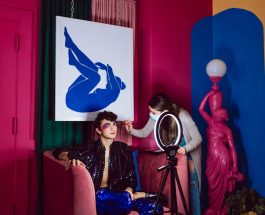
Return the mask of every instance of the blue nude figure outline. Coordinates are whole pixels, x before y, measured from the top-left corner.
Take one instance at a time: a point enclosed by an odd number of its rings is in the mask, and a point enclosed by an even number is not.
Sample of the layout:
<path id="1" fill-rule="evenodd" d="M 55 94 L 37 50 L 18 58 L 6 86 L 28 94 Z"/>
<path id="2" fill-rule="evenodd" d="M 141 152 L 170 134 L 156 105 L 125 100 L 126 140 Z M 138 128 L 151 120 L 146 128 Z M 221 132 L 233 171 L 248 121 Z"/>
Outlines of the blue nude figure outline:
<path id="1" fill-rule="evenodd" d="M 126 87 L 125 83 L 118 77 L 114 75 L 112 68 L 109 64 L 105 65 L 100 62 L 93 63 L 76 45 L 71 38 L 68 32 L 66 26 L 64 29 L 65 43 L 65 47 L 68 48 L 69 65 L 75 66 L 80 73 L 77 79 L 72 83 L 68 89 L 66 96 L 66 104 L 68 108 L 77 112 L 92 112 L 100 110 L 108 106 L 112 103 L 116 101 L 120 93 L 120 91 L 125 89 Z M 100 81 L 101 77 L 98 73 L 99 69 L 106 71 L 107 83 L 105 89 L 98 88 L 93 90 L 97 85 Z"/>

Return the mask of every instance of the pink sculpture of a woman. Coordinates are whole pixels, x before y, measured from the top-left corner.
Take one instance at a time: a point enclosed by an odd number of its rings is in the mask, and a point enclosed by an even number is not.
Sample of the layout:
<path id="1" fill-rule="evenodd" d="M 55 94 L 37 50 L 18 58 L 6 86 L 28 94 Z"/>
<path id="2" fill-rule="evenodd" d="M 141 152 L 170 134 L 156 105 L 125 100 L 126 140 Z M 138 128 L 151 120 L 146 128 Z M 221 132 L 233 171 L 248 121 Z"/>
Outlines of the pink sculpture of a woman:
<path id="1" fill-rule="evenodd" d="M 228 115 L 227 110 L 222 107 L 222 92 L 217 89 L 219 88 L 214 88 L 205 96 L 200 105 L 199 110 L 202 116 L 208 125 L 207 132 L 207 142 L 208 140 L 207 149 L 206 174 L 208 182 L 209 189 L 208 190 L 209 204 L 208 208 L 204 213 L 204 215 L 226 215 L 225 194 L 227 192 L 231 192 L 235 187 L 235 182 L 243 180 L 243 175 L 238 171 L 236 150 L 235 150 L 233 138 L 231 130 L 225 123 L 228 119 Z M 207 100 L 210 108 L 211 114 L 208 114 L 205 110 Z"/>

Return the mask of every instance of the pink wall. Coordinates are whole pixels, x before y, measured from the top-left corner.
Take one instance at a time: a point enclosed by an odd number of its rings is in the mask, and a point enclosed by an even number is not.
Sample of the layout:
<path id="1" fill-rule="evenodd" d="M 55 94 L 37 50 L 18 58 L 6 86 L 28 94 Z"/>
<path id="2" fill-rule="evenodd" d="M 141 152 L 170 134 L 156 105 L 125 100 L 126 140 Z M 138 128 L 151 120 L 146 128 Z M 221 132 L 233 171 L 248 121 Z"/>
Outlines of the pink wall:
<path id="1" fill-rule="evenodd" d="M 191 34 L 192 26 L 201 18 L 207 16 L 212 15 L 212 0 L 192 0 L 188 1 L 166 0 L 139 0 L 137 3 L 137 25 L 136 33 L 137 37 L 136 44 L 138 50 L 137 55 L 137 60 L 135 82 L 137 86 L 135 92 L 136 107 L 135 108 L 135 118 L 136 126 L 142 126 L 148 117 L 148 113 L 147 102 L 152 95 L 157 92 L 163 92 L 167 94 L 180 105 L 191 111 Z"/>
<path id="2" fill-rule="evenodd" d="M 159 91 L 165 92 L 181 105 L 191 111 L 191 63 L 190 46 L 191 29 L 195 22 L 204 17 L 212 14 L 212 0 L 192 0 L 188 1 L 166 0 L 137 0 L 136 7 L 137 5 L 136 54 L 136 67 L 135 82 L 137 87 L 135 87 L 135 121 L 137 125 L 142 125 L 148 117 L 147 103 L 152 94 Z M 0 0 L 0 6 L 4 6 L 28 10 L 33 12 L 33 62 L 32 68 L 33 74 L 32 84 L 33 88 L 31 98 L 31 105 L 34 106 L 34 113 L 30 120 L 31 124 L 30 135 L 34 138 L 36 102 L 36 83 L 38 55 L 39 21 L 40 10 L 39 10 L 40 0 L 29 0 L 25 1 L 17 0 Z"/>
<path id="3" fill-rule="evenodd" d="M 37 79 L 39 48 L 38 50 L 39 44 L 39 33 L 40 11 L 40 0 L 27 0 L 23 1 L 19 0 L 0 0 L 0 6 L 5 7 L 26 10 L 32 12 L 33 16 L 33 31 L 31 36 L 33 41 L 32 42 L 32 53 L 33 53 L 31 61 L 32 61 L 32 65 L 31 84 L 31 93 L 30 98 L 31 96 L 29 103 L 31 108 L 30 125 L 29 130 L 31 139 L 34 140 L 35 130 L 36 97 L 36 87 Z M 27 72 L 29 71 L 24 71 Z"/>
<path id="4" fill-rule="evenodd" d="M 137 13 L 136 46 L 136 65 L 135 82 L 137 86 L 135 89 L 135 120 L 136 126 L 140 126 L 144 124 L 148 117 L 147 102 L 154 92 L 162 91 L 166 93 L 179 104 L 191 111 L 191 66 L 190 43 L 191 31 L 193 24 L 201 18 L 212 14 L 212 0 L 191 0 L 187 1 L 167 0 L 137 0 Z M 39 32 L 40 0 L 0 0 L 0 6 L 3 6 L 31 11 L 33 14 L 33 44 L 31 92 L 31 97 L 29 102 L 31 109 L 29 131 L 33 147 L 34 141 L 36 102 L 36 89 L 38 65 L 38 54 Z M 33 212 L 34 207 L 30 207 Z"/>
<path id="5" fill-rule="evenodd" d="M 23 29 L 23 36 L 25 31 L 30 33 L 25 33 L 27 38 L 32 38 L 28 41 L 30 44 L 21 41 L 21 47 L 22 53 L 27 50 L 27 54 L 20 58 L 21 60 L 19 71 L 18 95 L 22 95 L 17 98 L 17 104 L 19 108 L 17 112 L 19 119 L 19 131 L 17 135 L 17 148 L 16 152 L 17 166 L 17 175 L 19 178 L 17 185 L 18 189 L 16 193 L 16 206 L 17 214 L 36 214 L 37 196 L 37 172 L 35 146 L 36 104 L 37 101 L 36 96 L 37 95 L 36 90 L 38 67 L 39 45 L 39 30 L 40 8 L 40 0 L 27 0 L 23 1 L 19 0 L 0 0 L 0 7 L 4 8 L 8 11 L 12 10 L 24 12 L 31 15 L 29 20 L 22 18 L 24 23 L 26 23 L 27 28 Z M 23 45 L 31 48 L 23 49 Z"/>

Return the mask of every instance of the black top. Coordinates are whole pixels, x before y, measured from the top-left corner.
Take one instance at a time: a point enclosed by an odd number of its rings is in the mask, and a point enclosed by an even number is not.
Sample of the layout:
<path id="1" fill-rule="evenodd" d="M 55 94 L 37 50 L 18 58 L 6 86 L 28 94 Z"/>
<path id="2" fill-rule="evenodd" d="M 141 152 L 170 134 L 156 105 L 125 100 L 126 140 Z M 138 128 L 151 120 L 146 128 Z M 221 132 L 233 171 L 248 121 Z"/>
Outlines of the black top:
<path id="1" fill-rule="evenodd" d="M 116 192 L 120 192 L 124 190 L 128 187 L 131 187 L 135 192 L 136 184 L 136 176 L 133 161 L 132 154 L 127 144 L 118 141 L 114 141 L 110 146 L 109 158 L 108 181 L 109 189 Z M 97 141 L 93 141 L 67 149 L 69 159 L 78 159 L 84 163 L 91 176 L 94 183 L 95 188 L 96 192 L 100 187 L 103 175 L 104 168 L 105 162 L 105 148 L 99 139 Z M 55 157 L 58 157 L 59 153 L 65 150 L 61 149 L 56 149 L 53 153 Z"/>

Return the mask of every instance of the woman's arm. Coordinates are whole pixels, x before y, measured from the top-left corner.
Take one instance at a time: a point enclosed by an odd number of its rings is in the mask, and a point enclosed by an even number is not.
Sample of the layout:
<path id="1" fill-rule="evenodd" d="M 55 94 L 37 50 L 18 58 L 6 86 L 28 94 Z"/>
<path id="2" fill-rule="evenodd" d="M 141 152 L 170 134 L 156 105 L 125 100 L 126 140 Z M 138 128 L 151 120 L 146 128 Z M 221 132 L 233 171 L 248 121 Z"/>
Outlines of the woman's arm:
<path id="1" fill-rule="evenodd" d="M 205 96 L 200 104 L 199 109 L 200 114 L 201 114 L 205 121 L 209 124 L 211 119 L 211 116 L 205 111 L 205 107 L 209 97 L 215 93 L 214 91 L 211 91 L 207 93 L 206 96 Z"/>
<path id="2" fill-rule="evenodd" d="M 184 148 L 186 149 L 186 152 L 189 152 L 195 149 L 200 146 L 201 142 L 202 142 L 202 138 L 197 127 L 190 114 L 186 111 L 182 109 L 180 113 L 180 118 L 181 122 L 183 125 L 183 129 L 187 129 L 186 133 L 188 133 L 190 137 L 190 140 Z"/>
<path id="3" fill-rule="evenodd" d="M 114 91 L 119 93 L 120 92 L 120 88 L 117 81 L 115 77 L 111 66 L 107 64 L 107 68 L 106 72 L 107 76 L 107 82 L 106 89 L 111 90 L 110 93 L 111 91 L 113 95 L 113 93 L 112 91 Z"/>
<path id="4" fill-rule="evenodd" d="M 155 121 L 156 120 L 154 120 L 150 117 L 148 121 L 145 126 L 141 129 L 134 129 L 133 127 L 130 133 L 132 135 L 136 137 L 143 138 L 147 137 L 153 130 L 154 129 Z"/>

